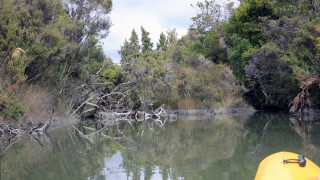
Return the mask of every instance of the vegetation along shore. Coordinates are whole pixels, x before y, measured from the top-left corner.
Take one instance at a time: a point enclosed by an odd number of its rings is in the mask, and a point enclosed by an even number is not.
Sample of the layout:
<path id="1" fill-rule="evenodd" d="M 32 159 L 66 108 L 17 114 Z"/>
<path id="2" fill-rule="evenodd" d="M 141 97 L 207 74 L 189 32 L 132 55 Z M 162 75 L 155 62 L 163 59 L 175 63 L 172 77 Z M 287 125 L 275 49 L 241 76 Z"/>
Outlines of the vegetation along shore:
<path id="1" fill-rule="evenodd" d="M 109 17 L 112 10 L 112 0 L 91 1 L 75 0 L 34 0 L 30 1 L 0 0 L 0 138 L 20 136 L 22 134 L 43 134 L 49 128 L 55 115 L 71 116 L 98 119 L 105 115 L 109 120 L 132 116 L 136 119 L 142 111 L 146 117 L 156 120 L 171 109 L 176 109 L 178 113 L 189 110 L 198 110 L 197 112 L 213 112 L 217 109 L 227 113 L 236 107 L 266 111 L 282 111 L 300 114 L 309 108 L 320 109 L 320 22 L 320 3 L 314 0 L 274 1 L 249 0 L 240 1 L 240 5 L 235 7 L 233 2 L 221 6 L 213 0 L 200 1 L 192 6 L 198 10 L 187 33 L 179 39 L 175 28 L 159 34 L 158 44 L 152 43 L 148 30 L 141 26 L 140 29 L 133 29 L 118 51 L 121 57 L 120 65 L 104 54 L 101 45 L 101 40 L 108 35 L 112 24 Z"/>

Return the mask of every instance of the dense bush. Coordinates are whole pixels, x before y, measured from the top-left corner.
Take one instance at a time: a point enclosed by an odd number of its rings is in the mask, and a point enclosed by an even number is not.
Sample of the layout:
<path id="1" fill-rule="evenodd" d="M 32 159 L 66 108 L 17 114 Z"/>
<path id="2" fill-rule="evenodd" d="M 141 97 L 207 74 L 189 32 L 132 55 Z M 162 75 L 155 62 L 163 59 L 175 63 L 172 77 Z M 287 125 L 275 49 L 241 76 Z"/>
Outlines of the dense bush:
<path id="1" fill-rule="evenodd" d="M 0 81 L 2 91 L 1 114 L 7 118 L 14 119 L 23 115 L 24 109 L 29 109 L 28 102 L 22 102 L 21 98 L 16 98 L 21 94 L 32 84 L 38 84 L 51 88 L 55 95 L 62 97 L 72 97 L 77 89 L 75 87 L 88 82 L 93 74 L 97 72 L 101 67 L 108 69 L 104 64 L 110 61 L 105 56 L 99 43 L 100 38 L 104 37 L 108 34 L 111 23 L 108 17 L 112 7 L 112 0 L 97 1 L 99 2 L 92 1 L 85 3 L 81 1 L 43 0 L 24 1 L 6 0 L 0 1 L 0 66 Z M 114 81 L 115 75 L 109 75 L 109 80 Z"/>
<path id="2" fill-rule="evenodd" d="M 227 106 L 235 103 L 241 101 L 241 96 L 239 99 L 240 89 L 232 72 L 228 66 L 223 64 L 216 64 L 205 58 L 205 56 L 199 53 L 199 49 L 195 50 L 195 43 L 201 43 L 197 40 L 193 40 L 194 33 L 190 33 L 175 42 L 167 45 L 167 47 L 155 51 L 141 52 L 139 57 L 131 58 L 131 62 L 128 66 L 128 61 L 126 57 L 132 57 L 126 52 L 128 56 L 124 57 L 122 66 L 127 70 L 129 81 L 136 82 L 136 87 L 135 91 L 138 95 L 142 104 L 153 107 L 156 107 L 164 103 L 172 108 L 185 109 L 208 109 L 220 106 Z M 123 47 L 120 52 L 125 52 Z M 124 46 L 129 42 L 124 42 Z"/>
<path id="3" fill-rule="evenodd" d="M 22 117 L 25 111 L 25 110 L 22 104 L 18 101 L 0 94 L 0 121 L 2 115 L 4 119 L 17 120 L 21 117 Z"/>

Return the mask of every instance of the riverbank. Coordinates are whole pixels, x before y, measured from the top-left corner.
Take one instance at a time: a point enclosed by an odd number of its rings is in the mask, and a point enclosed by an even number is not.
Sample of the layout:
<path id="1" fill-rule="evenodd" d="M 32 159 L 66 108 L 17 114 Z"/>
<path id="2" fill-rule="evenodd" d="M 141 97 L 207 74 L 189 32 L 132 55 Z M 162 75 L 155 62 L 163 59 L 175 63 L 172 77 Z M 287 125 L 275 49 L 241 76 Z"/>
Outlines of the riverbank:
<path id="1" fill-rule="evenodd" d="M 170 118 L 182 118 L 195 119 L 195 117 L 203 117 L 207 119 L 210 118 L 220 116 L 230 116 L 247 115 L 251 115 L 257 111 L 252 108 L 252 107 L 245 105 L 247 106 L 235 106 L 221 107 L 210 109 L 184 109 L 168 110 L 167 113 Z"/>

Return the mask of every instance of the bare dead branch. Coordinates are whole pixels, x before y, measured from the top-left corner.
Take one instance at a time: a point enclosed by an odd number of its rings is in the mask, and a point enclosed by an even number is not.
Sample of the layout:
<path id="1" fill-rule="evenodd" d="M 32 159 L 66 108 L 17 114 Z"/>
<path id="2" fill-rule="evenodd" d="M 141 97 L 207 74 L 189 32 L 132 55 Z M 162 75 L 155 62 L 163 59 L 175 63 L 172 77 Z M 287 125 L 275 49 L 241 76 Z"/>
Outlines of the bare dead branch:
<path id="1" fill-rule="evenodd" d="M 72 112 L 70 116 L 69 114 L 69 117 L 73 116 L 80 108 L 88 102 L 94 98 L 92 97 L 89 98 L 79 106 L 78 107 L 73 113 Z"/>
<path id="2" fill-rule="evenodd" d="M 5 153 L 11 146 L 15 144 L 21 140 L 21 138 L 19 138 L 14 142 L 9 144 L 5 149 L 0 152 L 0 155 Z"/>
<path id="3" fill-rule="evenodd" d="M 302 90 L 290 103 L 289 106 L 291 106 L 290 111 L 292 113 L 293 113 L 298 111 L 301 116 L 305 107 L 309 107 L 308 108 L 312 106 L 312 104 L 308 97 L 309 97 L 309 93 L 308 91 L 311 86 L 316 85 L 314 84 L 320 85 L 320 77 L 302 77 L 298 78 L 298 80 L 300 82 L 300 86 Z"/>

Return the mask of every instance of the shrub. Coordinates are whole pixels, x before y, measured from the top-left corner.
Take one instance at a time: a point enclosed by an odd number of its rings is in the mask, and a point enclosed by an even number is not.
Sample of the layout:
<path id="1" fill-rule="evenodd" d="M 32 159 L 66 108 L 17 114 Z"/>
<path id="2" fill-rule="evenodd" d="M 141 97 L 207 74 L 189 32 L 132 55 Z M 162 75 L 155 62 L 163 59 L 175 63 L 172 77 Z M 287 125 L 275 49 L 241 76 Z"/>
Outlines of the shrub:
<path id="1" fill-rule="evenodd" d="M 23 105 L 19 102 L 17 101 L 0 94 L 0 115 L 4 116 L 5 119 L 16 120 L 23 116 L 25 110 L 24 109 Z"/>

